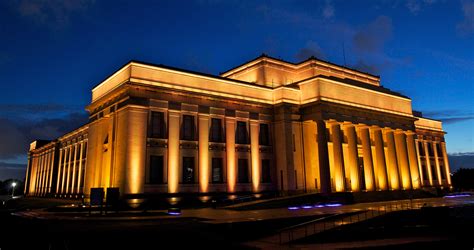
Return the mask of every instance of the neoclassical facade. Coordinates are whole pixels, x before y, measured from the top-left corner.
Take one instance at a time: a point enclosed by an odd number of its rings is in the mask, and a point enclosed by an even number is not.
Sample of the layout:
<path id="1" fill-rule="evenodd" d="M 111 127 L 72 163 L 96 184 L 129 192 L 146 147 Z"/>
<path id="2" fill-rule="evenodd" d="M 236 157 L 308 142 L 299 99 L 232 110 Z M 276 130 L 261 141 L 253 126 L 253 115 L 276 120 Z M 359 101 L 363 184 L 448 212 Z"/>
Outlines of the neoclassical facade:
<path id="1" fill-rule="evenodd" d="M 36 141 L 30 144 L 25 190 L 27 195 L 66 197 L 88 196 L 93 187 L 118 187 L 121 195 L 132 197 L 160 193 L 228 193 L 278 191 L 291 193 L 306 192 L 348 192 L 419 189 L 423 187 L 451 187 L 450 172 L 441 122 L 422 117 L 421 113 L 413 111 L 411 99 L 381 86 L 379 77 L 313 58 L 295 64 L 263 55 L 217 76 L 135 61 L 128 63 L 92 89 L 92 101 L 86 108 L 89 113 L 89 123 L 52 141 Z"/>

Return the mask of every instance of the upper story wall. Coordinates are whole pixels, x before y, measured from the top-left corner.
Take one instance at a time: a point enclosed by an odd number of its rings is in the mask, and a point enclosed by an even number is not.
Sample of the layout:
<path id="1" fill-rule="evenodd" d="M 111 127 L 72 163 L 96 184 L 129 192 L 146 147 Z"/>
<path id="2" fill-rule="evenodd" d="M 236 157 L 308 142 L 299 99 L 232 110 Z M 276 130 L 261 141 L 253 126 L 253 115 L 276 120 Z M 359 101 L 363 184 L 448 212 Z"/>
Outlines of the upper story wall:
<path id="1" fill-rule="evenodd" d="M 280 60 L 263 55 L 260 57 L 221 74 L 222 77 L 254 83 L 265 86 L 273 87 L 277 87 L 290 84 L 310 78 L 319 75 L 350 79 L 376 86 L 380 86 L 380 78 L 376 76 L 354 70 L 312 58 L 296 64 Z"/>
<path id="2" fill-rule="evenodd" d="M 240 101 L 274 105 L 284 102 L 300 105 L 319 100 L 333 102 L 395 114 L 412 117 L 411 103 L 410 99 L 375 84 L 368 84 L 360 81 L 350 80 L 357 83 L 351 83 L 344 79 L 333 77 L 327 77 L 319 74 L 306 80 L 276 87 L 261 86 L 253 83 L 172 68 L 160 65 L 153 65 L 137 62 L 130 62 L 92 90 L 92 102 L 87 109 L 91 111 L 101 106 L 122 87 L 136 88 L 134 86 L 141 85 L 163 89 L 178 93 L 183 92 L 190 92 L 210 96 L 224 100 L 228 99 Z M 298 73 L 305 74 L 305 70 Z M 371 77 L 367 76 L 366 81 Z"/>

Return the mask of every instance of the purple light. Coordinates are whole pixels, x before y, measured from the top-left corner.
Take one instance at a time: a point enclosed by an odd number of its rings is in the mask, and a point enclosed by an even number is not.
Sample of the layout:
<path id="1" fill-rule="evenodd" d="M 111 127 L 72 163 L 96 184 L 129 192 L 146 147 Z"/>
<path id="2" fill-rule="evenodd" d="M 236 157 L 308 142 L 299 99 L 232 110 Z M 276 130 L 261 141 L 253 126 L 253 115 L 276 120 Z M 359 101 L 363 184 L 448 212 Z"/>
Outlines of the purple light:
<path id="1" fill-rule="evenodd" d="M 321 208 L 325 206 L 320 204 L 319 205 L 315 205 L 315 208 Z"/>
<path id="2" fill-rule="evenodd" d="M 324 206 L 329 207 L 338 207 L 343 205 L 339 203 L 334 203 L 332 204 L 327 204 Z"/>
<path id="3" fill-rule="evenodd" d="M 464 197 L 468 197 L 472 195 L 466 194 L 458 194 L 456 195 L 448 195 L 443 197 L 446 198 L 451 198 Z"/>
<path id="4" fill-rule="evenodd" d="M 179 215 L 182 213 L 178 212 L 168 212 L 169 215 Z"/>
<path id="5" fill-rule="evenodd" d="M 304 209 L 309 209 L 314 207 L 310 205 L 309 205 L 305 205 L 301 207 Z"/>
<path id="6" fill-rule="evenodd" d="M 300 208 L 296 206 L 291 206 L 293 207 L 288 207 L 289 210 L 297 210 Z"/>

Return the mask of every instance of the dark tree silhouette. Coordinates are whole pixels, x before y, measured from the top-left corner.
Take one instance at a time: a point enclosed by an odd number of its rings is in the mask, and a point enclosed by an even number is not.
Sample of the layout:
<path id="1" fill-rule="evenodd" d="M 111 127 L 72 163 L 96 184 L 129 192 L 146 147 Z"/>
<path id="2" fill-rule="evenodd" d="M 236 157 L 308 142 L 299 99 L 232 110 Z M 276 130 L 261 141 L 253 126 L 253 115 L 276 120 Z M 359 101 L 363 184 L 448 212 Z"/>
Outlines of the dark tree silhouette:
<path id="1" fill-rule="evenodd" d="M 459 191 L 467 190 L 471 190 L 474 189 L 474 169 L 466 168 L 461 168 L 455 172 L 452 177 L 452 183 L 454 188 Z"/>

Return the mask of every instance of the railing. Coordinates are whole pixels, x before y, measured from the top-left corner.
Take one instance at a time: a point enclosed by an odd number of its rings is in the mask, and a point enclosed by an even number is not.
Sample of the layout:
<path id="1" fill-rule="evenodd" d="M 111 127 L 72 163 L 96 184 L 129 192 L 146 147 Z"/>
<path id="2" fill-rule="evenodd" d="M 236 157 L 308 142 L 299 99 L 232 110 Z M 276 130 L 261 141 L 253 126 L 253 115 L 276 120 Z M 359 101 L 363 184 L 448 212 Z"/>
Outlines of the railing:
<path id="1" fill-rule="evenodd" d="M 417 209 L 422 207 L 422 204 L 409 202 L 405 203 L 401 203 L 387 204 L 382 206 L 378 206 L 372 209 L 365 209 L 367 210 L 353 212 L 349 215 L 346 213 L 341 213 L 332 215 L 285 228 L 279 231 L 279 244 L 289 244 L 295 240 L 305 238 L 342 225 L 355 223 L 369 219 L 392 212 L 397 211 Z"/>

